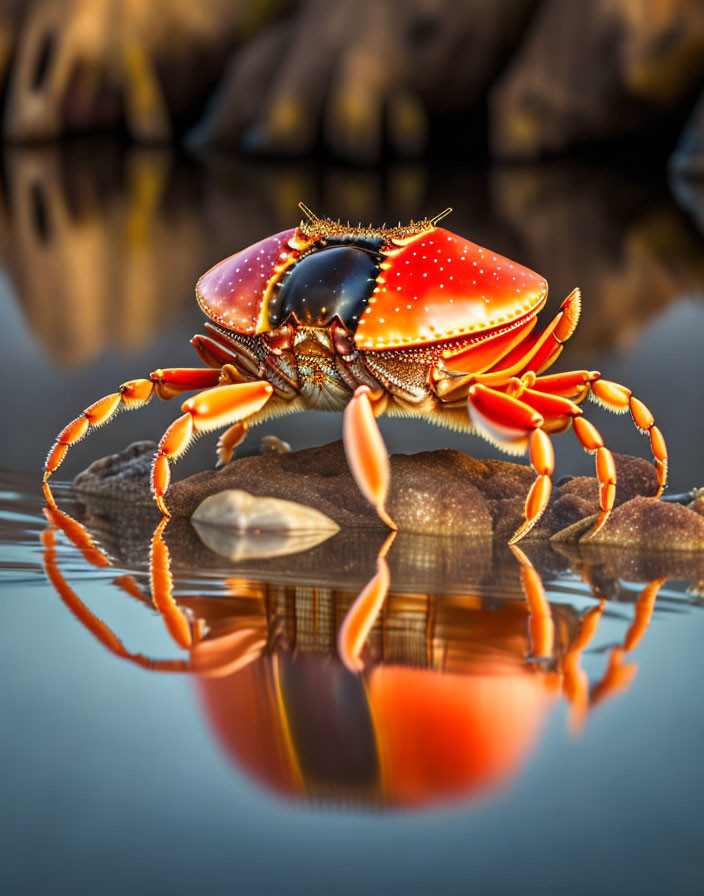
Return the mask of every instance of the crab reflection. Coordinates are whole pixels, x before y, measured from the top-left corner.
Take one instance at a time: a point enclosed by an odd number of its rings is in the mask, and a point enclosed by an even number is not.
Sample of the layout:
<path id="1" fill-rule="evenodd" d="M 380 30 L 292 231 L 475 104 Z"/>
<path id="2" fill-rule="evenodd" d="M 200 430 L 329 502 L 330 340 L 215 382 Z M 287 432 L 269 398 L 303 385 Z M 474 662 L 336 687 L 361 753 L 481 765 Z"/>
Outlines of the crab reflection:
<path id="1" fill-rule="evenodd" d="M 566 700 L 571 728 L 577 732 L 598 702 L 629 686 L 637 670 L 628 656 L 646 632 L 665 573 L 650 557 L 648 573 L 658 572 L 636 596 L 632 617 L 590 681 L 582 661 L 586 651 L 599 643 L 599 627 L 609 598 L 625 599 L 616 568 L 601 558 L 567 560 L 545 546 L 531 546 L 532 557 L 489 544 L 402 534 L 381 544 L 378 533 L 340 532 L 297 554 L 255 557 L 250 546 L 245 559 L 229 565 L 210 552 L 186 520 L 161 521 L 147 549 L 149 518 L 78 505 L 71 510 L 82 522 L 59 510 L 45 510 L 49 525 L 42 535 L 46 574 L 71 612 L 110 652 L 152 671 L 191 673 L 210 727 L 231 759 L 261 784 L 282 795 L 417 809 L 450 800 L 475 798 L 507 784 L 531 755 L 551 707 Z M 186 653 L 175 659 L 157 659 L 131 652 L 70 587 L 62 571 L 60 542 L 67 536 L 91 565 L 106 567 L 112 563 L 97 542 L 98 533 L 118 564 L 136 571 L 113 580 L 126 594 L 158 609 L 175 643 Z M 590 586 L 594 598 L 567 599 L 556 590 L 549 601 L 543 587 L 543 576 L 558 581 L 569 572 L 569 564 Z M 193 576 L 205 568 L 209 571 L 194 594 Z"/>

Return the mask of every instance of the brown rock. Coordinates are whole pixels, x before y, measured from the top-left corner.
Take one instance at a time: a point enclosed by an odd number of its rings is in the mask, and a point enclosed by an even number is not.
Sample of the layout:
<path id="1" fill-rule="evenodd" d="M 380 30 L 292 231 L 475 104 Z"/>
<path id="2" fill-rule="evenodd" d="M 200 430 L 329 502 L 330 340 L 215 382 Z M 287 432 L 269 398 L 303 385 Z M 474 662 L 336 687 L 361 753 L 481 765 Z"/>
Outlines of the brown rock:
<path id="1" fill-rule="evenodd" d="M 535 477 L 530 466 L 498 460 L 478 460 L 452 449 L 410 455 L 394 455 L 391 459 L 391 484 L 387 508 L 401 531 L 440 535 L 468 535 L 508 540 L 524 519 L 525 497 Z M 189 518 L 205 498 L 228 489 L 240 489 L 256 497 L 272 497 L 304 504 L 323 513 L 343 528 L 386 529 L 359 491 L 349 470 L 341 441 L 324 446 L 283 454 L 274 453 L 238 459 L 220 471 L 210 470 L 171 485 L 166 502 L 173 515 Z M 117 454 L 98 460 L 74 480 L 74 489 L 80 495 L 153 507 L 149 479 L 155 444 L 139 441 Z M 528 537 L 543 539 L 557 532 L 568 541 L 576 537 L 569 527 L 598 511 L 598 485 L 592 477 L 572 478 L 554 488 L 552 500 L 543 518 Z M 619 483 L 616 504 L 639 494 L 654 495 L 657 485 L 652 465 L 641 458 L 615 455 Z"/>
<path id="2" fill-rule="evenodd" d="M 588 534 L 595 517 L 583 520 L 556 534 L 552 540 L 559 542 L 577 542 L 590 545 L 616 545 L 623 547 L 669 551 L 676 550 L 701 550 L 704 546 L 704 519 L 691 510 L 681 505 L 668 503 L 645 497 L 636 497 L 616 508 L 600 531 L 590 538 Z"/>
<path id="3" fill-rule="evenodd" d="M 386 528 L 358 490 L 347 465 L 342 442 L 286 454 L 271 454 L 241 459 L 218 471 L 207 471 L 173 484 L 167 496 L 167 504 L 172 513 L 190 517 L 205 497 L 225 489 L 242 489 L 256 496 L 271 496 L 308 505 L 322 512 L 342 527 Z M 397 455 L 391 458 L 392 482 L 388 502 L 389 511 L 402 531 L 491 537 L 492 519 L 486 502 L 474 483 L 492 479 L 491 471 L 482 464 L 457 451 L 437 451 L 407 456 Z"/>
<path id="4" fill-rule="evenodd" d="M 614 454 L 614 458 L 617 475 L 617 485 L 615 501 L 615 507 L 626 502 L 637 496 L 653 497 L 657 492 L 658 486 L 655 468 L 651 462 L 642 458 L 625 455 Z M 592 514 L 599 511 L 599 488 L 595 477 L 576 477 L 561 485 L 560 490 L 563 495 L 573 495 L 583 499 L 593 505 Z"/>
<path id="5" fill-rule="evenodd" d="M 493 91 L 490 102 L 491 122 L 490 144 L 494 155 L 506 158 L 527 159 L 564 153 L 576 145 L 636 136 L 643 140 L 649 132 L 653 139 L 689 107 L 704 71 L 701 48 L 704 37 L 704 10 L 698 0 L 642 0 L 638 4 L 624 0 L 598 0 L 588 3 L 566 3 L 562 0 L 545 0 L 529 27 L 524 42 Z"/>
<path id="6" fill-rule="evenodd" d="M 150 472 L 157 446 L 152 441 L 139 441 L 131 444 L 118 453 L 109 455 L 94 462 L 85 470 L 77 475 L 73 482 L 73 489 L 80 494 L 97 496 L 112 500 L 128 502 L 134 504 L 153 504 L 149 484 Z"/>

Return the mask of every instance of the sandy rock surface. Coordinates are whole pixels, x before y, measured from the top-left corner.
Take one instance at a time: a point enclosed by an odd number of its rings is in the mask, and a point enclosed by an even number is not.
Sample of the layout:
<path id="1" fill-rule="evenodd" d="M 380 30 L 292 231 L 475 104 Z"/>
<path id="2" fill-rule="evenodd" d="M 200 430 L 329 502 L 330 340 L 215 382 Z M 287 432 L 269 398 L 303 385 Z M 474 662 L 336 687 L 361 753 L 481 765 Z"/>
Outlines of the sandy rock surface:
<path id="1" fill-rule="evenodd" d="M 458 535 L 507 540 L 523 519 L 524 499 L 535 475 L 529 466 L 498 460 L 478 460 L 453 449 L 407 455 L 394 455 L 391 459 L 392 483 L 387 505 L 401 532 L 435 535 Z M 358 490 L 346 462 L 342 442 L 289 453 L 270 453 L 238 459 L 221 470 L 208 470 L 171 485 L 166 501 L 174 517 L 191 517 L 204 500 L 225 490 L 239 489 L 253 496 L 293 501 L 323 514 L 343 529 L 386 530 Z M 704 518 L 693 509 L 652 499 L 657 487 L 652 464 L 646 459 L 615 455 L 618 478 L 616 507 L 608 524 L 588 544 L 632 546 L 648 549 L 698 549 L 704 546 Z M 148 480 L 155 446 L 150 442 L 137 442 L 118 454 L 98 460 L 74 480 L 74 490 L 80 495 L 152 507 Z M 587 544 L 586 536 L 599 509 L 597 481 L 591 477 L 565 478 L 555 485 L 546 514 L 529 538 L 553 538 L 558 542 Z"/>
<path id="2" fill-rule="evenodd" d="M 636 546 L 641 549 L 664 550 L 701 550 L 704 546 L 704 518 L 689 508 L 680 504 L 663 502 L 648 497 L 638 496 L 614 509 L 607 523 L 593 536 L 587 535 L 595 518 L 582 520 L 552 536 L 556 542 L 574 542 L 625 547 Z"/>

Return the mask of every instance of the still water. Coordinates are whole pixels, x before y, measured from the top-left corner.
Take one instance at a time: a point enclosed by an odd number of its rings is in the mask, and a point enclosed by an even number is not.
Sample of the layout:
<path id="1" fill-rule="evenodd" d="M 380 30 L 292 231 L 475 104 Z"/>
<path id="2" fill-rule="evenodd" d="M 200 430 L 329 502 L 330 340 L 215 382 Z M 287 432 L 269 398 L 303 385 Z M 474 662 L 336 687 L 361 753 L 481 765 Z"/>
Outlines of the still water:
<path id="1" fill-rule="evenodd" d="M 670 443 L 674 492 L 702 484 L 704 253 L 691 193 L 675 204 L 665 185 L 600 171 L 557 168 L 465 174 L 411 168 L 376 174 L 332 170 L 192 167 L 156 152 L 121 155 L 78 147 L 72 153 L 16 152 L 5 159 L 6 191 L 0 215 L 3 435 L 0 451 L 0 557 L 2 892 L 433 892 L 530 893 L 568 887 L 571 892 L 697 892 L 701 883 L 704 711 L 698 688 L 704 672 L 704 558 L 690 555 L 576 554 L 529 544 L 523 562 L 500 545 L 402 535 L 389 547 L 390 590 L 360 653 L 361 672 L 349 672 L 338 653 L 338 633 L 358 594 L 374 574 L 379 539 L 344 532 L 298 553 L 274 556 L 265 544 L 232 561 L 208 547 L 187 522 L 169 524 L 163 534 L 172 567 L 174 606 L 195 636 L 188 650 L 174 640 L 173 616 L 155 610 L 150 597 L 149 551 L 156 520 L 149 513 L 82 503 L 66 488 L 56 489 L 60 507 L 72 517 L 44 516 L 38 473 L 54 433 L 91 400 L 160 365 L 191 364 L 190 337 L 201 325 L 191 289 L 200 272 L 237 248 L 292 224 L 297 200 L 347 219 L 397 220 L 456 206 L 452 229 L 528 264 L 549 277 L 553 309 L 576 283 L 584 290 L 584 320 L 559 365 L 600 369 L 647 400 Z M 167 403 L 121 418 L 76 448 L 61 473 L 71 477 L 90 461 L 138 438 L 156 438 L 175 414 Z M 425 426 L 395 421 L 381 424 L 391 451 L 450 446 L 492 456 L 489 446 Z M 339 419 L 314 415 L 277 421 L 266 429 L 300 447 L 337 438 Z M 615 450 L 645 453 L 647 446 L 623 420 L 596 414 L 597 423 Z M 568 435 L 556 440 L 559 474 L 591 468 Z M 211 465 L 213 444 L 204 438 L 176 470 L 185 474 Z M 527 592 L 526 581 L 541 582 L 542 592 Z"/>

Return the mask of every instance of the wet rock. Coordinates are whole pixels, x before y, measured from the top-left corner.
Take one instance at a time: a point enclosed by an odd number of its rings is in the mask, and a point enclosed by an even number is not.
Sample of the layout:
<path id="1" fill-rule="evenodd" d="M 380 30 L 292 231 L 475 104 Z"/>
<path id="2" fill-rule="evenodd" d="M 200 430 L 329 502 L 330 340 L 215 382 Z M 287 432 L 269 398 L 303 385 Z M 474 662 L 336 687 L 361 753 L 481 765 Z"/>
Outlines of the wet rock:
<path id="1" fill-rule="evenodd" d="M 596 535 L 590 537 L 589 532 L 596 518 L 589 517 L 552 536 L 554 541 L 596 545 L 612 545 L 657 550 L 700 550 L 704 548 L 704 519 L 692 510 L 681 505 L 662 502 L 652 498 L 639 496 L 615 508 L 608 521 Z"/>
<path id="2" fill-rule="evenodd" d="M 386 528 L 359 491 L 347 466 L 342 442 L 286 454 L 272 454 L 240 459 L 218 471 L 207 471 L 173 484 L 167 496 L 167 505 L 173 514 L 190 516 L 207 496 L 226 489 L 242 489 L 257 497 L 273 497 L 305 504 L 326 515 L 341 527 Z M 396 455 L 391 458 L 392 483 L 388 500 L 389 511 L 402 531 L 442 534 L 459 534 L 490 537 L 492 533 L 492 515 L 477 484 L 497 480 L 492 487 L 510 491 L 510 477 L 501 466 L 495 478 L 488 466 L 457 451 L 439 451 L 410 455 Z M 532 478 L 531 470 L 517 465 L 504 464 L 516 468 L 519 479 L 528 476 L 524 492 Z"/>
<path id="3" fill-rule="evenodd" d="M 439 535 L 458 535 L 507 540 L 522 522 L 526 495 L 535 477 L 530 466 L 498 460 L 477 460 L 457 450 L 442 450 L 411 455 L 394 455 L 391 459 L 391 484 L 387 506 L 400 531 Z M 292 453 L 270 453 L 236 460 L 222 469 L 202 472 L 172 485 L 166 499 L 170 511 L 176 517 L 191 517 L 207 498 L 231 490 L 247 493 L 248 499 L 271 498 L 300 505 L 324 515 L 342 529 L 362 528 L 385 531 L 385 527 L 359 491 L 349 470 L 341 441 Z M 155 444 L 140 441 L 117 454 L 95 462 L 73 482 L 76 493 L 99 500 L 127 502 L 152 507 L 149 478 Z M 529 536 L 533 540 L 545 539 L 557 532 L 568 541 L 578 537 L 569 528 L 598 512 L 598 486 L 594 478 L 579 477 L 565 480 L 555 488 L 545 515 Z M 641 458 L 615 455 L 619 481 L 616 503 L 630 502 L 635 495 L 652 496 L 658 487 L 652 465 Z M 219 513 L 222 521 L 228 514 Z"/>
<path id="4" fill-rule="evenodd" d="M 136 504 L 154 504 L 150 492 L 149 480 L 153 461 L 157 446 L 152 441 L 139 441 L 131 444 L 118 453 L 107 456 L 94 462 L 84 471 L 78 474 L 73 481 L 73 488 L 77 493 Z"/>

